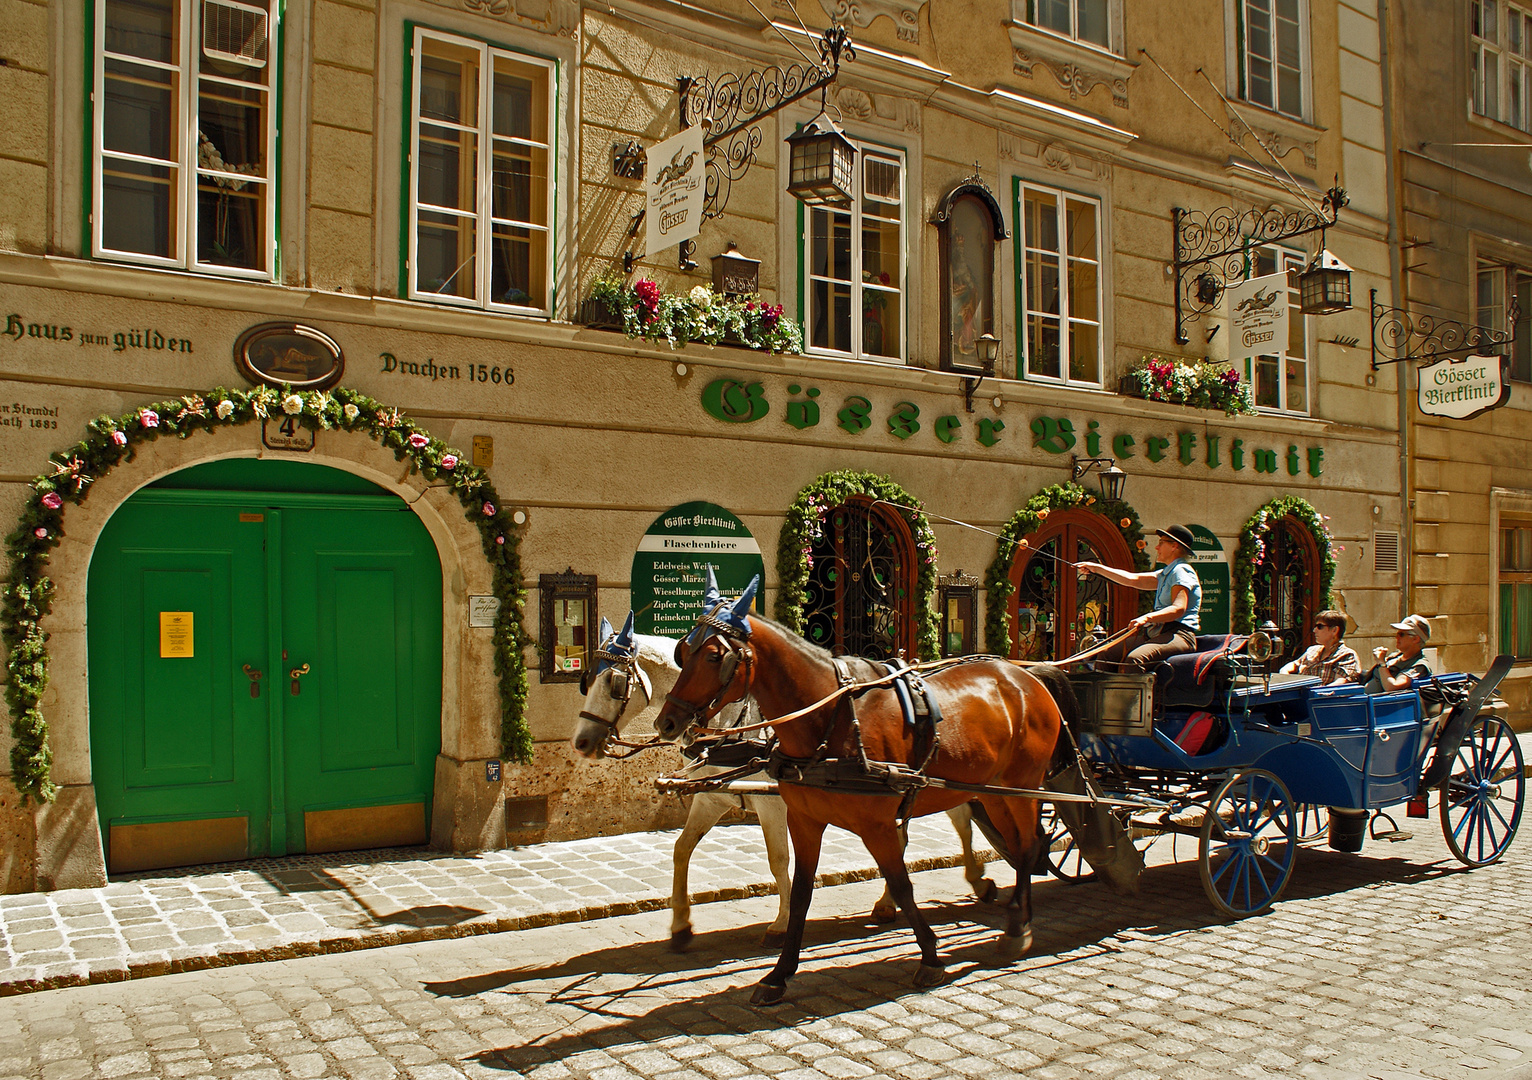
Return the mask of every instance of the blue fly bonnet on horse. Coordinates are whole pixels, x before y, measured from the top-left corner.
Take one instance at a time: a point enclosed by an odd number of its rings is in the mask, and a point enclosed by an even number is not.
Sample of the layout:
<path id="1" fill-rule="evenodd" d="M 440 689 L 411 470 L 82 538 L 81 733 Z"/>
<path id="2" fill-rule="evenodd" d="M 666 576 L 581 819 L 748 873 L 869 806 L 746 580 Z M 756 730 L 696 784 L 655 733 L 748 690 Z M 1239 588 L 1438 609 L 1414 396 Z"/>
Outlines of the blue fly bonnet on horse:
<path id="1" fill-rule="evenodd" d="M 634 637 L 635 613 L 630 610 L 622 630 L 615 634 L 609 621 L 603 616 L 599 627 L 600 643 L 594 653 L 594 663 L 581 680 L 582 693 L 588 693 L 589 682 L 606 670 L 615 667 L 621 667 L 624 672 L 636 673 L 645 690 L 647 696 L 650 692 L 648 678 L 635 662 L 640 648 Z M 614 687 L 614 697 L 623 696 L 625 701 L 626 684 L 621 689 Z"/>
<path id="2" fill-rule="evenodd" d="M 742 637 L 748 637 L 751 632 L 748 620 L 748 615 L 760 583 L 760 575 L 754 575 L 739 599 L 731 602 L 720 593 L 711 564 L 706 567 L 705 589 L 698 623 L 683 641 L 689 646 L 694 646 L 707 637 L 705 630 L 719 630 Z"/>

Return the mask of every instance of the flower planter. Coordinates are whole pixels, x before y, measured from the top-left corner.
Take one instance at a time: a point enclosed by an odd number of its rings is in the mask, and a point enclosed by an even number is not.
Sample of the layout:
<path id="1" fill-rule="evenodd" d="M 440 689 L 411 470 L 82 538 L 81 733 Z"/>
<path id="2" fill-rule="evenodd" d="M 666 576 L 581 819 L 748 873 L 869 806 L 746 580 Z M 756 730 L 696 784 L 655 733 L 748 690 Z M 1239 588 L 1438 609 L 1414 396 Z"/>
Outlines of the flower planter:
<path id="1" fill-rule="evenodd" d="M 588 298 L 582 303 L 579 322 L 593 329 L 623 331 L 625 328 L 622 314 L 611 307 L 604 298 Z"/>

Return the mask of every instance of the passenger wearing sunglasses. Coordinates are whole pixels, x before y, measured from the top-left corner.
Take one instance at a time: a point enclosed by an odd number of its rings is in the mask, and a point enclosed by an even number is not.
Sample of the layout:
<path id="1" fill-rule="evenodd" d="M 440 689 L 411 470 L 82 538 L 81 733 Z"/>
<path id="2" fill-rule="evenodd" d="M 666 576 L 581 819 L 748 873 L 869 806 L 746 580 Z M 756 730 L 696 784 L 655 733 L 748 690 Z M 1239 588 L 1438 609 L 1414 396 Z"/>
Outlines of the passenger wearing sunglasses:
<path id="1" fill-rule="evenodd" d="M 1431 632 L 1429 621 L 1417 614 L 1411 614 L 1399 623 L 1390 624 L 1395 631 L 1396 650 L 1392 653 L 1380 646 L 1374 650 L 1374 656 L 1378 663 L 1364 676 L 1358 676 L 1356 680 L 1364 682 L 1369 693 L 1383 693 L 1410 689 L 1413 678 L 1428 678 L 1433 674 L 1422 653 Z"/>
<path id="2" fill-rule="evenodd" d="M 1359 660 L 1356 652 L 1342 642 L 1347 616 L 1338 610 L 1324 610 L 1314 617 L 1314 634 L 1316 642 L 1299 657 L 1280 668 L 1281 672 L 1317 676 L 1323 684 L 1351 680 L 1359 671 Z"/>

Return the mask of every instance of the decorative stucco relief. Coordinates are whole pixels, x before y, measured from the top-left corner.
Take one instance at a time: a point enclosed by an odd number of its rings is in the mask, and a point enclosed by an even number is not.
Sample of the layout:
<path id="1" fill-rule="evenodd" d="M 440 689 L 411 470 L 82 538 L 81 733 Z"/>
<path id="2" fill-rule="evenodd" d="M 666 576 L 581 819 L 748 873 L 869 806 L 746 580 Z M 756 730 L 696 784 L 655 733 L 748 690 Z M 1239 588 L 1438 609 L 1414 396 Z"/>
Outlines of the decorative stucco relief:
<path id="1" fill-rule="evenodd" d="M 1128 107 L 1128 80 L 1110 73 L 1093 70 L 1073 61 L 1062 61 L 1034 55 L 1021 48 L 1013 48 L 1014 71 L 1028 78 L 1035 78 L 1035 69 L 1040 65 L 1068 92 L 1072 100 L 1088 94 L 1099 85 L 1109 87 L 1115 106 L 1124 108 Z"/>
<path id="2" fill-rule="evenodd" d="M 431 0 L 439 6 L 453 7 L 571 38 L 578 36 L 581 16 L 579 0 Z"/>
<path id="3" fill-rule="evenodd" d="M 1300 150 L 1307 168 L 1317 168 L 1317 135 L 1305 126 L 1300 126 L 1295 122 L 1291 130 L 1275 130 L 1275 125 L 1262 125 L 1258 119 L 1254 125 L 1231 107 L 1227 110 L 1233 134 L 1242 140 L 1246 134 L 1254 137 L 1274 158 L 1281 159 L 1294 150 Z"/>
<path id="4" fill-rule="evenodd" d="M 1045 168 L 1060 173 L 1105 181 L 1111 178 L 1111 162 L 1076 150 L 1058 143 L 1044 143 L 1026 136 L 1002 131 L 999 135 L 999 154 L 1002 159 Z"/>
<path id="5" fill-rule="evenodd" d="M 898 36 L 901 40 L 919 44 L 919 17 L 928 0 L 820 0 L 821 6 L 833 21 L 848 22 L 857 27 L 864 28 L 880 17 L 889 17 L 895 24 Z"/>
<path id="6" fill-rule="evenodd" d="M 835 103 L 845 116 L 861 122 L 871 122 L 912 132 L 920 132 L 920 104 L 913 99 L 887 94 L 875 95 L 860 88 L 842 85 L 834 90 Z"/>

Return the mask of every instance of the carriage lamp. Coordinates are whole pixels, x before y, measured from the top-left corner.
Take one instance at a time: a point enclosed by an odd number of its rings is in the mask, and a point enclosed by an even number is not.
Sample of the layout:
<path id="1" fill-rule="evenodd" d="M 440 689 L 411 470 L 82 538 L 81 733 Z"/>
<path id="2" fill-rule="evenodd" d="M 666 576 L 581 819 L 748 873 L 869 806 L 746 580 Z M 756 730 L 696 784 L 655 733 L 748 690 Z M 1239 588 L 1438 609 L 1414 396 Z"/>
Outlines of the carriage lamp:
<path id="1" fill-rule="evenodd" d="M 790 153 L 790 169 L 787 192 L 806 204 L 845 208 L 850 205 L 854 197 L 853 172 L 856 151 L 854 146 L 822 107 L 821 113 L 812 121 L 787 137 Z"/>
<path id="2" fill-rule="evenodd" d="M 1072 456 L 1072 480 L 1078 482 L 1093 469 L 1098 469 L 1098 485 L 1104 499 L 1109 502 L 1121 501 L 1127 474 L 1117 466 L 1114 458 L 1083 458 Z"/>
<path id="3" fill-rule="evenodd" d="M 964 377 L 963 384 L 966 411 L 971 413 L 973 409 L 972 405 L 973 395 L 986 377 L 992 377 L 995 373 L 999 349 L 999 340 L 992 333 L 986 332 L 975 339 L 976 354 L 980 362 L 980 373 L 978 377 Z"/>
<path id="4" fill-rule="evenodd" d="M 760 260 L 749 258 L 740 253 L 734 241 L 728 241 L 725 251 L 711 258 L 714 291 L 725 296 L 747 296 L 759 293 L 759 278 Z"/>
<path id="5" fill-rule="evenodd" d="M 1329 314 L 1351 309 L 1351 268 L 1322 245 L 1321 250 L 1299 277 L 1300 297 L 1300 311 L 1305 314 Z"/>

